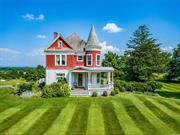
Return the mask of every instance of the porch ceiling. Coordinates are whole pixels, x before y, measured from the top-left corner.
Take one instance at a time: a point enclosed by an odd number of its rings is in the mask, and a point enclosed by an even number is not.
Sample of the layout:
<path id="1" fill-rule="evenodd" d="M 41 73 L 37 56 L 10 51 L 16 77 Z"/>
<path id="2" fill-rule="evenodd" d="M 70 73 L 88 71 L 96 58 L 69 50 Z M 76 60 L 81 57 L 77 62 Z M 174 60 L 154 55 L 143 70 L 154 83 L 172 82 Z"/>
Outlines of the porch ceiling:
<path id="1" fill-rule="evenodd" d="M 72 69 L 71 72 L 96 72 L 94 71 L 99 72 L 109 72 L 114 70 L 113 67 L 76 67 Z"/>

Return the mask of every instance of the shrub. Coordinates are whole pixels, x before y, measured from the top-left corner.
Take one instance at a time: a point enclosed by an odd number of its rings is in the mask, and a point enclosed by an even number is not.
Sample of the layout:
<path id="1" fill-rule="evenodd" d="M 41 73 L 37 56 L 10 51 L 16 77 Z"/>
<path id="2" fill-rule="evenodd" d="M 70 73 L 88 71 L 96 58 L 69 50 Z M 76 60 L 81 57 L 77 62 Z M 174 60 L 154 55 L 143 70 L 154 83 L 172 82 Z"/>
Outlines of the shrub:
<path id="1" fill-rule="evenodd" d="M 102 97 L 103 96 L 108 96 L 108 95 L 107 91 L 103 91 Z"/>
<path id="2" fill-rule="evenodd" d="M 147 88 L 148 86 L 147 91 L 151 92 L 155 92 L 156 89 L 161 89 L 162 87 L 163 86 L 159 83 L 154 81 L 151 81 L 147 82 Z"/>
<path id="3" fill-rule="evenodd" d="M 65 77 L 62 77 L 58 79 L 58 83 L 62 83 L 61 84 L 67 83 L 67 81 Z"/>
<path id="4" fill-rule="evenodd" d="M 97 92 L 95 90 L 92 94 L 92 97 L 97 97 Z"/>
<path id="5" fill-rule="evenodd" d="M 115 90 L 111 91 L 111 95 L 114 96 L 115 96 L 115 91 L 113 91 Z"/>
<path id="6" fill-rule="evenodd" d="M 35 89 L 36 87 L 34 83 L 24 83 L 19 85 L 17 90 L 16 93 L 17 95 L 21 95 L 22 93 L 27 91 L 31 92 L 35 91 Z"/>
<path id="7" fill-rule="evenodd" d="M 62 81 L 63 82 L 54 83 L 50 85 L 47 85 L 43 88 L 42 93 L 42 97 L 66 97 L 70 96 L 70 89 L 67 83 L 66 83 Z"/>
<path id="8" fill-rule="evenodd" d="M 118 88 L 120 92 L 122 92 L 126 91 L 127 86 L 126 88 L 127 84 L 127 82 L 120 80 L 115 80 L 114 83 L 114 87 Z"/>
<path id="9" fill-rule="evenodd" d="M 119 90 L 116 86 L 114 89 L 115 94 L 118 94 L 119 92 Z"/>

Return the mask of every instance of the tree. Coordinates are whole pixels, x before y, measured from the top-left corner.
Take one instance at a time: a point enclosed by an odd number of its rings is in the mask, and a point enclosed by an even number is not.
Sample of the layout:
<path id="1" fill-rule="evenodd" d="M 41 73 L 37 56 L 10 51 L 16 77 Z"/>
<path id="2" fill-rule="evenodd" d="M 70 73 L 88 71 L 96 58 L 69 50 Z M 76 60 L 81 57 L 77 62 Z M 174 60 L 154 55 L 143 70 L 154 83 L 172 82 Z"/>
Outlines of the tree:
<path id="1" fill-rule="evenodd" d="M 173 54 L 171 60 L 168 65 L 168 72 L 169 70 L 167 78 L 169 80 L 175 79 L 180 80 L 180 44 L 179 44 L 176 46 L 178 47 L 173 50 Z"/>
<path id="2" fill-rule="evenodd" d="M 125 73 L 123 73 L 124 63 L 124 58 L 123 56 L 119 56 L 118 54 L 111 52 L 107 52 L 109 53 L 105 54 L 105 59 L 103 59 L 102 66 L 107 67 L 113 67 L 115 69 L 114 73 L 114 77 L 119 77 Z"/>
<path id="3" fill-rule="evenodd" d="M 144 26 L 139 26 L 139 28 L 133 33 L 133 37 L 131 37 L 127 44 L 128 48 L 126 52 L 125 51 L 125 56 L 127 56 L 126 66 L 125 71 L 129 79 L 135 81 L 148 81 L 153 73 L 158 73 L 164 71 L 165 68 L 168 60 L 167 60 L 169 56 L 166 52 L 162 52 L 159 46 L 161 45 L 155 42 L 158 41 L 152 37 L 152 35 L 147 27 L 148 26 L 142 25 Z"/>

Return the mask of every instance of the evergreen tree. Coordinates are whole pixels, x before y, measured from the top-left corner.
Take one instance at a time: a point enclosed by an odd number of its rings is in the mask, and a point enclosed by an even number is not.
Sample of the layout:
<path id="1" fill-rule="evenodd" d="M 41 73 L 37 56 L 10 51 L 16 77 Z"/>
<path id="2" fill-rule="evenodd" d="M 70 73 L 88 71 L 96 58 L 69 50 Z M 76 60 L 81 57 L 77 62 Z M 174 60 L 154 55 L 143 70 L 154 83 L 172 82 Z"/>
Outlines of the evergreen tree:
<path id="1" fill-rule="evenodd" d="M 167 53 L 161 51 L 161 50 L 159 46 L 161 45 L 155 42 L 158 41 L 152 37 L 152 35 L 147 27 L 148 26 L 142 25 L 144 26 L 139 26 L 139 28 L 133 33 L 133 37 L 131 37 L 127 44 L 128 48 L 125 54 L 127 57 L 126 66 L 125 71 L 129 79 L 135 81 L 145 81 L 149 80 L 153 72 L 154 73 L 158 73 L 163 71 L 164 70 L 168 60 L 169 55 L 167 55 Z"/>
<path id="2" fill-rule="evenodd" d="M 167 78 L 169 80 L 176 79 L 180 81 L 180 44 L 179 44 L 176 46 L 178 47 L 173 50 L 173 55 L 169 64 L 168 65 L 169 72 Z"/>

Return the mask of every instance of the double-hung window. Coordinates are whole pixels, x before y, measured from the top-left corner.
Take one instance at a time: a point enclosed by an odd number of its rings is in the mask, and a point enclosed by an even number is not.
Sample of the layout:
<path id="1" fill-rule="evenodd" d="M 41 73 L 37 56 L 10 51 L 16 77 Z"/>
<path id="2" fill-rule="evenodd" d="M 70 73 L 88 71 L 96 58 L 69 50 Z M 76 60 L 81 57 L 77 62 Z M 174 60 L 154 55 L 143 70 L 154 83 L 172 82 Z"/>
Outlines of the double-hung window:
<path id="1" fill-rule="evenodd" d="M 65 77 L 65 73 L 57 73 L 56 76 L 56 80 L 60 80 L 58 79 L 63 78 Z"/>
<path id="2" fill-rule="evenodd" d="M 67 60 L 66 55 L 55 55 L 55 63 L 56 61 L 55 65 L 60 66 L 66 66 Z"/>
<path id="3" fill-rule="evenodd" d="M 87 54 L 87 60 L 86 58 L 87 62 L 87 66 L 91 66 L 92 64 L 92 54 Z"/>
<path id="4" fill-rule="evenodd" d="M 56 55 L 56 65 L 60 65 L 60 55 Z"/>
<path id="5" fill-rule="evenodd" d="M 100 66 L 100 54 L 97 54 L 96 57 L 96 66 Z"/>
<path id="6" fill-rule="evenodd" d="M 65 55 L 61 55 L 61 65 L 66 65 L 66 56 Z"/>

